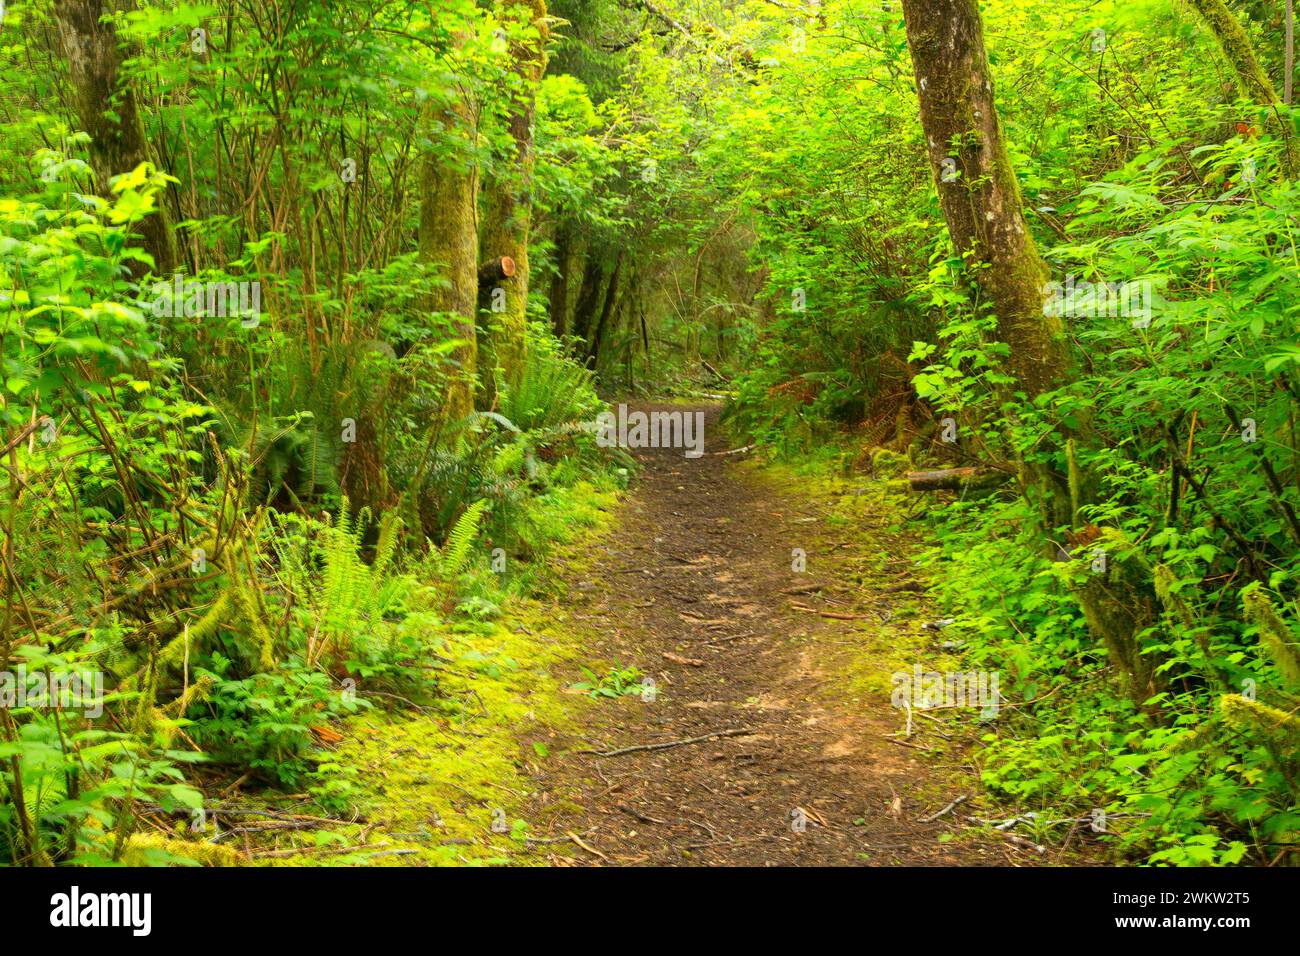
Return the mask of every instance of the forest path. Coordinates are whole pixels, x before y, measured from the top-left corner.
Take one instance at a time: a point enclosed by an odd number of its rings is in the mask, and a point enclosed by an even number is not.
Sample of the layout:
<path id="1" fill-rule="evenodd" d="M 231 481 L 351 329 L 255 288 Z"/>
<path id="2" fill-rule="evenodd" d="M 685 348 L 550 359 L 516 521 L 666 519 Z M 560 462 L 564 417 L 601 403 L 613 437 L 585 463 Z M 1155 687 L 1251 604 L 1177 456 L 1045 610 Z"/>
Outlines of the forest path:
<path id="1" fill-rule="evenodd" d="M 829 527 L 815 499 L 724 452 L 717 407 L 672 409 L 705 413 L 706 454 L 692 460 L 679 449 L 648 449 L 635 452 L 643 467 L 614 532 L 601 542 L 592 565 L 565 573 L 570 624 L 591 631 L 587 659 L 638 666 L 656 680 L 654 701 L 631 695 L 587 709 L 589 725 L 542 763 L 529 813 L 534 837 L 555 844 L 551 862 L 621 865 L 969 865 L 1037 862 L 1037 854 L 1001 841 L 971 842 L 963 810 L 921 822 L 970 789 L 970 778 L 952 766 L 941 770 L 921 748 L 944 743 L 932 734 L 898 742 L 905 721 L 883 693 L 849 689 L 849 675 L 837 666 L 881 638 L 891 605 L 918 598 L 890 585 L 898 576 L 870 582 L 851 564 L 862 543 L 845 544 L 849 529 Z M 912 564 L 896 536 L 869 541 L 895 566 Z M 718 734 L 700 742 L 610 756 L 587 752 L 685 740 Z M 792 549 L 807 552 L 807 572 L 792 571 Z M 853 620 L 822 617 L 822 610 Z M 922 617 L 907 624 L 916 633 Z"/>

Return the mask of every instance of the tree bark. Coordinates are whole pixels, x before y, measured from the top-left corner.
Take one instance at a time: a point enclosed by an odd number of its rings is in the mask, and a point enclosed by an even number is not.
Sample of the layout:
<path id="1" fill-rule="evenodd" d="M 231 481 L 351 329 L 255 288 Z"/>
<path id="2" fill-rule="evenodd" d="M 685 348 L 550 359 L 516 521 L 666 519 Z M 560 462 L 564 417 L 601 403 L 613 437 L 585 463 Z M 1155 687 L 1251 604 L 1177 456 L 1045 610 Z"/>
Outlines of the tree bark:
<path id="1" fill-rule="evenodd" d="M 562 221 L 555 231 L 555 262 L 556 270 L 551 282 L 548 297 L 548 311 L 553 332 L 557 338 L 561 339 L 568 333 L 568 306 L 570 279 L 573 255 L 573 243 L 572 226 Z"/>
<path id="2" fill-rule="evenodd" d="M 1262 105 L 1272 105 L 1279 102 L 1279 98 L 1271 81 L 1255 55 L 1249 36 L 1237 17 L 1223 0 L 1189 0 L 1214 35 L 1235 73 L 1238 85 L 1244 95 Z"/>
<path id="3" fill-rule="evenodd" d="M 601 312 L 587 348 L 586 360 L 588 364 L 594 367 L 597 360 L 602 339 L 614 310 L 619 290 L 621 271 L 624 259 L 624 252 L 620 251 L 616 261 L 608 283 Z"/>
<path id="4" fill-rule="evenodd" d="M 142 121 L 132 89 L 119 75 L 122 59 L 114 22 L 100 19 L 110 10 L 102 0 L 56 0 L 55 13 L 62 50 L 68 64 L 78 121 L 91 138 L 91 164 L 101 196 L 111 198 L 110 180 L 133 170 L 142 163 L 151 161 Z M 154 258 L 156 275 L 169 275 L 176 270 L 180 258 L 163 196 L 156 195 L 157 210 L 135 225 L 143 237 L 143 247 Z"/>
<path id="5" fill-rule="evenodd" d="M 587 342 L 592 331 L 605 275 L 603 258 L 600 249 L 590 245 L 584 262 L 582 279 L 572 318 L 572 335 Z"/>
<path id="6" fill-rule="evenodd" d="M 448 383 L 445 412 L 447 420 L 454 421 L 473 412 L 477 373 L 477 343 L 476 322 L 479 282 L 477 207 L 477 173 L 468 142 L 458 142 L 453 150 L 439 140 L 437 126 L 460 137 L 473 136 L 473 128 L 467 105 L 459 98 L 426 118 L 434 141 L 422 157 L 420 170 L 421 208 L 419 232 L 420 260 L 443 267 L 449 285 L 433 289 L 429 310 L 453 315 L 455 337 L 462 342 L 451 355 L 456 365 Z"/>
<path id="7" fill-rule="evenodd" d="M 1291 105 L 1293 98 L 1294 58 L 1294 8 L 1293 0 L 1286 0 L 1285 17 L 1284 88 L 1283 98 L 1286 105 Z"/>
<path id="8" fill-rule="evenodd" d="M 528 243 L 531 220 L 531 193 L 534 164 L 533 128 L 535 115 L 535 91 L 545 69 L 545 46 L 548 35 L 545 0 L 498 0 L 499 17 L 503 20 L 523 18 L 536 32 L 532 38 L 512 44 L 511 51 L 520 86 L 512 101 L 508 124 L 515 151 L 508 165 L 494 176 L 486 190 L 486 217 L 482 245 L 483 252 L 490 257 L 507 256 L 515 261 L 515 276 L 501 285 L 505 291 L 505 311 L 493 314 L 489 338 L 495 362 L 502 370 L 507 385 L 517 381 L 526 360 L 526 311 L 529 283 Z"/>
<path id="9" fill-rule="evenodd" d="M 1235 73 L 1237 85 L 1242 94 L 1261 106 L 1276 107 L 1283 102 L 1267 73 L 1256 56 L 1249 35 L 1236 15 L 1223 0 L 1188 0 L 1214 35 Z M 1300 144 L 1297 144 L 1294 127 L 1274 108 L 1270 124 L 1282 139 L 1284 147 L 1281 156 L 1284 172 L 1289 177 L 1294 177 L 1300 165 Z M 1290 15 L 1292 6 L 1288 0 L 1285 63 L 1287 74 L 1285 78 L 1285 102 L 1289 104 L 1293 53 Z"/>
<path id="10" fill-rule="evenodd" d="M 974 285 L 996 314 L 999 338 L 1011 348 L 1009 367 L 1022 389 L 1032 397 L 1057 385 L 1064 376 L 1067 360 L 1061 319 L 1043 314 L 1048 272 L 1025 222 L 1018 184 L 1002 137 L 976 0 L 904 0 L 903 8 L 918 90 L 921 117 L 938 196 L 953 243 L 973 274 Z"/>

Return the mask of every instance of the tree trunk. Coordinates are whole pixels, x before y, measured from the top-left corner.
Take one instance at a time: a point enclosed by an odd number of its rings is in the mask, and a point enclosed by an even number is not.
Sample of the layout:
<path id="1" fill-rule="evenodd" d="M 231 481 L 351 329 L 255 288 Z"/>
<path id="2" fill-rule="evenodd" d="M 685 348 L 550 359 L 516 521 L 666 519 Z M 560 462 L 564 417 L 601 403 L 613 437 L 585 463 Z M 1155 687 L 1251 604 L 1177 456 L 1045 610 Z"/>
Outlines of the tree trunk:
<path id="1" fill-rule="evenodd" d="M 1291 105 L 1293 100 L 1294 54 L 1294 17 L 1293 0 L 1286 0 L 1285 18 L 1284 87 L 1284 101 L 1285 105 Z"/>
<path id="2" fill-rule="evenodd" d="M 573 314 L 572 335 L 587 342 L 592 331 L 605 274 L 600 248 L 589 247 L 584 263 L 582 280 Z"/>
<path id="3" fill-rule="evenodd" d="M 620 251 L 611 274 L 607 287 L 601 312 L 587 349 L 587 364 L 594 367 L 597 360 L 602 339 L 614 309 L 619 289 L 621 271 L 624 258 L 624 252 Z"/>
<path id="4" fill-rule="evenodd" d="M 56 0 L 55 9 L 61 46 L 68 65 L 79 123 L 91 138 L 91 163 L 101 196 L 111 198 L 110 179 L 131 171 L 150 158 L 143 125 L 131 87 L 119 78 L 121 58 L 115 26 L 111 21 L 100 22 L 107 9 L 102 0 Z M 169 275 L 176 270 L 179 257 L 163 195 L 158 195 L 156 212 L 134 225 L 142 235 L 145 250 L 154 258 L 156 275 Z"/>
<path id="5" fill-rule="evenodd" d="M 917 82 L 921 118 L 941 207 L 953 242 L 973 273 L 975 286 L 996 313 L 999 338 L 1011 348 L 1009 367 L 1022 389 L 1032 397 L 1057 385 L 1066 371 L 1066 355 L 1060 318 L 1043 315 L 1047 271 L 1025 222 L 1018 185 L 1002 137 L 976 0 L 903 0 L 906 30 Z"/>
<path id="6" fill-rule="evenodd" d="M 573 255 L 573 243 L 572 228 L 568 223 L 562 222 L 556 227 L 555 240 L 555 274 L 552 279 L 548 295 L 548 311 L 553 331 L 556 337 L 561 339 L 568 333 L 568 304 L 570 279 Z"/>
<path id="7" fill-rule="evenodd" d="M 492 323 L 489 337 L 495 362 L 502 370 L 507 385 L 517 381 L 526 360 L 526 311 L 529 276 L 528 245 L 531 217 L 531 192 L 534 163 L 533 129 L 535 112 L 535 91 L 545 69 L 545 46 L 548 33 L 545 0 L 498 0 L 500 19 L 524 19 L 536 32 L 532 38 L 512 45 L 511 51 L 520 86 L 512 101 L 508 127 L 515 147 L 511 162 L 495 175 L 486 189 L 486 217 L 482 246 L 483 253 L 489 257 L 508 256 L 517 264 L 515 276 L 502 284 L 505 294 L 505 310 L 491 315 Z"/>
<path id="8" fill-rule="evenodd" d="M 1282 101 L 1268 75 L 1256 56 L 1249 35 L 1236 15 L 1223 0 L 1189 0 L 1214 35 L 1234 71 L 1238 87 L 1242 94 L 1261 106 L 1277 107 Z M 1300 146 L 1297 142 L 1294 128 L 1289 119 L 1284 119 L 1275 108 L 1270 123 L 1284 142 L 1281 158 L 1284 173 L 1292 178 L 1300 167 Z M 1288 0 L 1285 63 L 1287 74 L 1285 81 L 1287 91 L 1285 100 L 1289 105 L 1293 51 L 1290 20 L 1291 6 Z"/>
<path id="9" fill-rule="evenodd" d="M 1280 102 L 1275 87 L 1256 57 L 1248 34 L 1235 14 L 1223 0 L 1189 0 L 1213 33 L 1236 75 L 1238 85 L 1242 93 L 1261 105 L 1272 105 Z"/>
<path id="10" fill-rule="evenodd" d="M 479 282 L 477 211 L 477 175 L 467 142 L 452 150 L 439 140 L 437 128 L 429 129 L 434 141 L 420 161 L 421 206 L 419 240 L 420 260 L 443 267 L 449 285 L 433 289 L 429 310 L 453 315 L 455 337 L 462 342 L 451 355 L 456 365 L 448 384 L 445 415 L 452 422 L 473 412 L 477 370 L 476 318 Z M 466 106 L 460 98 L 428 119 L 431 125 L 463 135 L 472 133 L 472 123 Z"/>

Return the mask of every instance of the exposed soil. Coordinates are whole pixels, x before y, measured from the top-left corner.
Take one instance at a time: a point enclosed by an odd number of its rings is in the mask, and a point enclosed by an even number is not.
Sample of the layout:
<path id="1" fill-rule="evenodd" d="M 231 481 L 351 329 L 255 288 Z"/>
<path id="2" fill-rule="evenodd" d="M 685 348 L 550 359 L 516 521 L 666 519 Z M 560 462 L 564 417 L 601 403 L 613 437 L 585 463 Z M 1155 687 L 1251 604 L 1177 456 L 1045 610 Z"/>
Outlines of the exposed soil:
<path id="1" fill-rule="evenodd" d="M 562 741 L 535 779 L 538 796 L 528 811 L 537 839 L 554 841 L 553 861 L 608 865 L 974 865 L 1042 862 L 1036 850 L 965 828 L 973 800 L 930 822 L 920 822 L 974 789 L 964 745 L 919 734 L 903 739 L 904 718 L 883 693 L 851 695 L 840 667 L 850 654 L 868 653 L 870 622 L 888 620 L 890 602 L 904 597 L 899 588 L 854 580 L 852 561 L 862 542 L 848 546 L 796 484 L 776 481 L 727 451 L 715 407 L 706 412 L 707 454 L 692 460 L 676 449 L 637 451 L 643 469 L 620 520 L 592 565 L 568 574 L 565 607 L 601 646 L 591 649 L 592 659 L 638 665 L 656 679 L 655 700 L 631 697 L 601 702 L 580 740 Z M 605 757 L 584 750 L 605 751 L 728 733 L 695 743 Z M 807 572 L 792 570 L 793 548 L 807 551 Z M 897 555 L 898 540 L 875 542 Z"/>

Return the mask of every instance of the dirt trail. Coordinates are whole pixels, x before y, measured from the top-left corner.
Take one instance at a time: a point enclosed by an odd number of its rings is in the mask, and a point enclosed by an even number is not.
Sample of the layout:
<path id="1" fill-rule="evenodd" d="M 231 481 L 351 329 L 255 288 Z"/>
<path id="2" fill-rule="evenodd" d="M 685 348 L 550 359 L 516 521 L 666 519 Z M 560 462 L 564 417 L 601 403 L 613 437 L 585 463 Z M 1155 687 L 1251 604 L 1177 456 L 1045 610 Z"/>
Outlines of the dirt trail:
<path id="1" fill-rule="evenodd" d="M 825 618 L 793 604 L 852 615 L 868 611 L 853 601 L 855 590 L 836 576 L 851 552 L 806 499 L 740 464 L 741 456 L 726 455 L 715 408 L 705 408 L 707 448 L 702 458 L 688 459 L 678 450 L 639 450 L 642 471 L 614 533 L 604 541 L 594 565 L 568 577 L 566 608 L 605 645 L 591 649 L 591 658 L 637 665 L 657 680 L 655 701 L 628 698 L 596 706 L 582 740 L 567 740 L 535 781 L 540 795 L 531 819 L 545 821 L 534 834 L 561 843 L 570 832 L 586 846 L 566 845 L 577 861 L 601 865 L 961 865 L 1031 863 L 1036 855 L 1002 842 L 938 841 L 941 834 L 959 831 L 964 818 L 955 812 L 930 822 L 919 822 L 970 788 L 970 779 L 954 769 L 939 772 L 927 756 L 884 735 L 899 732 L 901 717 L 880 694 L 851 701 L 835 694 L 842 681 L 824 650 L 863 643 L 862 621 Z M 733 731 L 745 732 L 681 746 L 609 756 L 580 752 L 668 742 Z M 792 549 L 807 551 L 808 573 L 792 571 Z"/>

